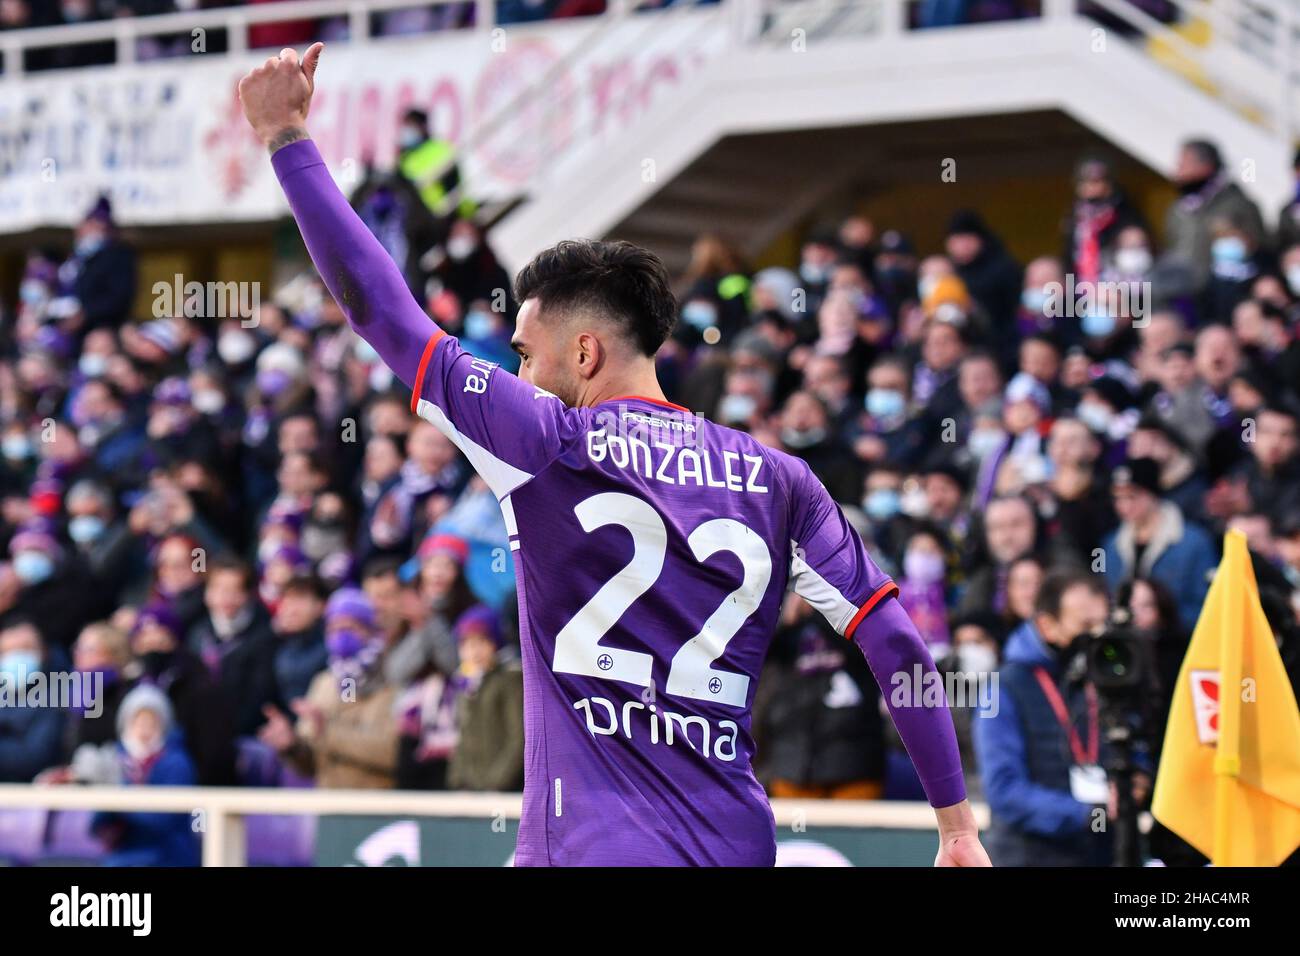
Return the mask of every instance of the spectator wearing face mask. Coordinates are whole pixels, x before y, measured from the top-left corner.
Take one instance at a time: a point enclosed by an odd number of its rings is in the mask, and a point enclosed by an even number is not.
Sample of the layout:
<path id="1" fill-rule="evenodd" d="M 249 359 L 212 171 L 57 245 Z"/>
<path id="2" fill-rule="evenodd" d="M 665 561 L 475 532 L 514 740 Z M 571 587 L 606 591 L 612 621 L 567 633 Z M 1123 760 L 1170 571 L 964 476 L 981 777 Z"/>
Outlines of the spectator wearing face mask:
<path id="1" fill-rule="evenodd" d="M 847 450 L 831 430 L 829 418 L 824 407 L 811 393 L 802 391 L 790 396 L 782 410 L 780 434 L 782 446 L 788 453 L 805 461 L 827 488 L 835 500 L 843 501 L 852 500 L 861 484 L 861 471 L 848 461 Z"/>
<path id="2" fill-rule="evenodd" d="M 1210 282 L 1213 260 L 1211 249 L 1214 238 L 1212 223 L 1219 219 L 1226 219 L 1237 224 L 1254 249 L 1263 247 L 1267 237 L 1262 218 L 1257 206 L 1228 174 L 1217 146 L 1206 140 L 1195 139 L 1184 142 L 1180 150 L 1173 178 L 1182 197 L 1168 209 L 1165 227 L 1167 248 L 1164 259 L 1188 276 L 1189 291 L 1200 294 Z"/>
<path id="3" fill-rule="evenodd" d="M 941 535 L 937 530 L 923 526 L 912 532 L 906 544 L 902 564 L 902 574 L 897 580 L 899 588 L 898 599 L 908 614 L 934 658 L 938 660 L 951 651 L 951 637 L 948 626 L 946 580 L 947 559 Z"/>
<path id="4" fill-rule="evenodd" d="M 463 185 L 459 167 L 455 160 L 455 149 L 449 141 L 435 137 L 432 132 L 429 116 L 426 112 L 417 108 L 409 108 L 403 115 L 398 132 L 398 171 L 415 189 L 430 212 L 440 220 L 446 221 L 455 213 L 466 219 L 474 214 L 477 206 L 467 197 L 462 198 Z"/>
<path id="5" fill-rule="evenodd" d="M 451 789 L 478 791 L 517 791 L 522 789 L 524 748 L 522 672 L 518 662 L 504 660 L 501 655 L 504 640 L 497 614 L 486 606 L 477 605 L 459 616 L 454 627 L 460 662 L 451 682 L 456 694 L 458 742 L 448 767 L 448 784 Z"/>
<path id="6" fill-rule="evenodd" d="M 52 523 L 47 519 L 34 518 L 9 540 L 13 586 L 0 588 L 0 627 L 21 620 L 39 621 L 45 642 L 66 654 L 82 627 L 91 620 L 93 610 L 84 599 L 89 581 L 83 565 L 66 551 L 54 536 Z"/>
<path id="7" fill-rule="evenodd" d="M 1152 278 L 1155 261 L 1151 238 L 1145 228 L 1134 224 L 1121 230 L 1116 237 L 1114 246 L 1102 270 L 1102 281 L 1115 283 L 1121 287 L 1127 286 L 1131 294 L 1140 291 L 1141 283 Z M 1144 300 L 1148 308 L 1150 303 Z"/>
<path id="8" fill-rule="evenodd" d="M 165 693 L 151 685 L 140 685 L 125 696 L 117 716 L 122 784 L 129 786 L 193 786 L 197 781 L 195 767 L 186 750 L 174 721 L 172 707 Z M 197 866 L 199 862 L 199 840 L 189 814 L 139 811 L 131 812 L 99 812 L 92 818 L 91 831 L 104 841 L 109 851 L 101 864 L 105 866 L 147 866 L 158 867 Z"/>
<path id="9" fill-rule="evenodd" d="M 1040 484 L 1049 477 L 1049 465 L 1045 455 L 1044 429 L 1047 425 L 1051 399 L 1048 389 L 1027 373 L 1018 373 L 1008 384 L 1003 394 L 1001 422 L 1005 436 L 1000 447 L 982 458 L 976 480 L 976 501 L 982 505 L 998 494 L 1018 494 L 1030 485 Z"/>
<path id="10" fill-rule="evenodd" d="M 5 424 L 0 442 L 0 490 L 6 496 L 24 494 L 29 487 L 37 469 L 36 450 L 28 430 L 21 421 L 11 421 Z"/>
<path id="11" fill-rule="evenodd" d="M 131 647 L 140 667 L 136 685 L 152 685 L 162 690 L 170 701 L 177 725 L 183 733 L 186 748 L 194 761 L 198 782 L 203 785 L 226 786 L 235 784 L 235 757 L 232 719 L 224 697 L 201 660 L 184 645 L 180 619 L 164 602 L 154 602 L 139 609 L 131 634 Z"/>
<path id="12" fill-rule="evenodd" d="M 45 644 L 34 623 L 22 622 L 0 628 L 0 692 L 6 704 L 0 707 L 0 783 L 29 783 L 39 772 L 60 763 L 65 717 L 62 711 L 52 706 L 19 705 L 20 701 L 38 678 L 47 668 Z"/>
<path id="13" fill-rule="evenodd" d="M 1251 284 L 1263 273 L 1273 268 L 1274 260 L 1265 246 L 1261 245 L 1262 239 L 1252 231 L 1251 224 L 1239 213 L 1217 216 L 1210 223 L 1210 273 L 1201 303 L 1201 314 L 1209 322 L 1228 322 L 1238 304 L 1249 297 Z"/>
<path id="14" fill-rule="evenodd" d="M 699 332 L 707 344 L 728 343 L 749 324 L 751 283 L 748 272 L 736 251 L 717 235 L 707 234 L 698 238 L 692 246 L 691 257 L 683 280 L 688 290 L 682 297 L 684 321 Z M 715 329 L 717 335 L 709 336 L 708 329 Z"/>
<path id="15" fill-rule="evenodd" d="M 370 598 L 358 588 L 341 588 L 331 596 L 325 610 L 325 641 L 328 652 L 328 667 L 313 679 L 306 695 L 289 703 L 298 720 L 294 725 L 280 710 L 273 711 L 259 734 L 261 740 L 278 751 L 298 772 L 313 776 L 321 788 L 391 789 L 395 784 L 398 749 L 398 728 L 396 714 L 396 690 L 385 682 L 380 664 L 385 644 Z"/>
<path id="16" fill-rule="evenodd" d="M 1133 394 L 1126 384 L 1118 378 L 1106 375 L 1087 381 L 1082 387 L 1075 414 L 1102 444 L 1102 461 L 1110 466 L 1122 460 L 1126 441 L 1141 416 L 1134 406 Z"/>
<path id="17" fill-rule="evenodd" d="M 65 500 L 67 515 L 67 532 L 77 554 L 84 563 L 96 587 L 104 596 L 105 615 L 115 609 L 113 599 L 131 575 L 139 571 L 138 561 L 131 535 L 126 523 L 116 516 L 113 496 L 105 486 L 89 480 L 76 482 L 69 490 Z"/>
<path id="18" fill-rule="evenodd" d="M 498 260 L 479 227 L 470 220 L 459 219 L 451 224 L 447 238 L 442 248 L 443 255 L 432 267 L 432 278 L 444 290 L 453 294 L 463 306 L 479 301 L 486 303 L 489 310 L 512 318 L 517 307 L 512 297 L 512 284 L 509 276 Z"/>
<path id="19" fill-rule="evenodd" d="M 868 389 L 864 401 L 864 411 L 851 431 L 853 448 L 856 455 L 869 465 L 888 460 L 908 469 L 918 464 L 926 444 L 925 427 L 910 409 L 910 364 L 895 357 L 887 357 L 876 361 L 868 374 Z"/>
<path id="20" fill-rule="evenodd" d="M 59 275 L 63 286 L 70 289 L 80 307 L 80 332 L 101 328 L 118 328 L 127 320 L 136 289 L 136 255 L 131 247 L 120 240 L 113 222 L 111 205 L 107 197 L 101 197 L 75 230 L 73 254 L 61 265 Z"/>
<path id="21" fill-rule="evenodd" d="M 1158 463 L 1151 459 L 1130 459 L 1125 465 L 1116 469 L 1112 477 L 1112 494 L 1121 525 L 1103 541 L 1104 575 L 1113 594 L 1127 580 L 1136 576 L 1149 577 L 1164 584 L 1176 598 L 1181 625 L 1190 631 L 1195 624 L 1217 562 L 1217 549 L 1213 540 L 1203 528 L 1186 520 L 1176 505 L 1161 498 Z"/>
<path id="22" fill-rule="evenodd" d="M 966 681 L 965 699 L 959 696 L 949 699 L 948 705 L 952 714 L 968 793 L 983 799 L 983 784 L 974 744 L 972 724 L 978 713 L 980 703 L 979 690 L 982 682 L 991 687 L 991 675 L 996 675 L 1004 629 L 997 617 L 987 611 L 953 617 L 951 624 L 953 646 L 950 655 L 936 663 L 942 673 L 957 675 Z"/>

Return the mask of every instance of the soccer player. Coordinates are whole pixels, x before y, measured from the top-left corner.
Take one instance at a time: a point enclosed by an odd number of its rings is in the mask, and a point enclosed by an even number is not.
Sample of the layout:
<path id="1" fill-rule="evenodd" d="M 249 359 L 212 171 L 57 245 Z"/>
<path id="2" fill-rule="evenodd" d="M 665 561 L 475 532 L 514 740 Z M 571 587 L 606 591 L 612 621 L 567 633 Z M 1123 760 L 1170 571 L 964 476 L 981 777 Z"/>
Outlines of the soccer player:
<path id="1" fill-rule="evenodd" d="M 930 656 L 894 596 L 898 588 L 872 563 L 856 533 L 804 463 L 666 401 L 655 375 L 654 356 L 674 325 L 676 308 L 664 267 L 651 253 L 626 243 L 565 241 L 537 256 L 515 279 L 520 309 L 512 344 L 523 361 L 518 378 L 462 350 L 455 338 L 436 327 L 410 294 L 400 271 L 358 220 L 330 176 L 305 128 L 321 46 L 318 42 L 301 57 L 288 48 L 242 78 L 238 89 L 246 117 L 265 144 L 316 268 L 355 328 L 412 390 L 412 409 L 455 442 L 499 498 L 514 554 L 525 684 L 525 788 L 516 857 L 518 865 L 773 865 L 776 833 L 769 801 L 751 771 L 750 711 L 757 681 L 788 585 L 825 615 L 837 632 L 859 644 L 887 695 L 891 676 L 933 672 Z M 988 865 L 965 794 L 954 730 L 946 707 L 898 707 L 891 711 L 939 821 L 938 865 Z"/>

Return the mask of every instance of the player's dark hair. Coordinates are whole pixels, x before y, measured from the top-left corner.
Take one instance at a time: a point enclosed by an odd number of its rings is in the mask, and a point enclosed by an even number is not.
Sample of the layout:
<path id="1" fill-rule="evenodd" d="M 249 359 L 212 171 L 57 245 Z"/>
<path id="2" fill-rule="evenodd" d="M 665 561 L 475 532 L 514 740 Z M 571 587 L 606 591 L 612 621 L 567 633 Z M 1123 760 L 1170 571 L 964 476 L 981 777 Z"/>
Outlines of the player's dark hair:
<path id="1" fill-rule="evenodd" d="M 649 250 L 624 241 L 564 240 L 540 253 L 519 272 L 515 280 L 515 298 L 521 303 L 530 298 L 537 299 L 542 311 L 563 313 L 588 310 L 620 323 L 627 337 L 647 356 L 653 356 L 671 333 L 676 322 L 677 308 L 667 272 L 661 260 Z"/>
<path id="2" fill-rule="evenodd" d="M 1065 594 L 1077 587 L 1085 587 L 1093 593 L 1102 596 L 1107 596 L 1106 588 L 1095 575 L 1076 567 L 1064 567 L 1050 570 L 1041 583 L 1035 603 L 1035 613 L 1055 619 L 1059 618 Z"/>

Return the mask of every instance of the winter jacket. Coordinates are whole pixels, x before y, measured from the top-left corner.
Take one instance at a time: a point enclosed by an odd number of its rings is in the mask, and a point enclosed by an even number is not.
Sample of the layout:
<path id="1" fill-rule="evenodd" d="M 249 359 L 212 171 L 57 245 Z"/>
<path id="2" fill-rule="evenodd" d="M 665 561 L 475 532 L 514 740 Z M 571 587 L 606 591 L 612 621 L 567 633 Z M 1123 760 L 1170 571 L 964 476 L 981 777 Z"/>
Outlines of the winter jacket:
<path id="1" fill-rule="evenodd" d="M 1151 577 L 1163 584 L 1174 595 L 1182 627 L 1189 632 L 1193 629 L 1209 586 L 1209 580 L 1218 564 L 1218 549 L 1209 534 L 1200 526 L 1186 521 L 1176 505 L 1163 501 L 1156 530 L 1144 551 L 1140 562 L 1134 562 L 1136 551 L 1133 527 L 1125 522 L 1103 541 L 1106 582 L 1113 595 L 1127 579 L 1138 576 Z"/>
<path id="2" fill-rule="evenodd" d="M 524 745 L 523 724 L 523 687 L 522 672 L 516 662 L 497 664 L 484 675 L 476 690 L 462 694 L 457 703 L 459 742 L 448 769 L 448 786 L 452 789 L 482 791 L 516 791 L 522 789 Z"/>
<path id="3" fill-rule="evenodd" d="M 1005 647 L 994 704 L 980 711 L 973 721 L 973 736 L 984 789 L 993 819 L 985 844 L 995 866 L 1061 866 L 1106 865 L 1109 851 L 1107 836 L 1092 829 L 1096 807 L 1076 800 L 1070 791 L 1070 768 L 1073 761 L 1068 738 L 1035 675 L 1036 668 L 1044 668 L 1059 689 L 1079 738 L 1087 740 L 1086 702 L 1082 685 L 1061 686 L 1058 662 L 1033 624 L 1028 622 L 1012 633 Z"/>

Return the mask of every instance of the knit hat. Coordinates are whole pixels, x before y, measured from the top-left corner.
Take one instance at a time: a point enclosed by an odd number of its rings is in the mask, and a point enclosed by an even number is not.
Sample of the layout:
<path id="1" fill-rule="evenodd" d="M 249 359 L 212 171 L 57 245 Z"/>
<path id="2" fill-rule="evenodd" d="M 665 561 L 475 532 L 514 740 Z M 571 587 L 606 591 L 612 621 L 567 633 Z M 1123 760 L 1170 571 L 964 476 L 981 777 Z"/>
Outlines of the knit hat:
<path id="1" fill-rule="evenodd" d="M 1148 458 L 1134 458 L 1127 461 L 1113 472 L 1111 483 L 1112 489 L 1123 487 L 1134 487 L 1143 489 L 1158 497 L 1162 494 L 1159 465 L 1155 460 Z"/>
<path id="2" fill-rule="evenodd" d="M 922 302 L 924 313 L 929 317 L 951 322 L 964 320 L 972 308 L 972 300 L 964 282 L 957 275 L 945 275 L 938 277 Z"/>
<path id="3" fill-rule="evenodd" d="M 178 641 L 181 637 L 181 623 L 178 617 L 169 604 L 161 601 L 154 601 L 140 609 L 131 632 L 132 636 L 138 634 L 144 627 L 152 625 L 166 630 Z"/>
<path id="4" fill-rule="evenodd" d="M 174 723 L 173 708 L 166 694 L 154 684 L 140 683 L 124 696 L 119 706 L 116 723 L 117 735 L 121 736 L 139 711 L 149 710 L 158 715 L 162 728 L 162 734 L 165 739 Z"/>
<path id="5" fill-rule="evenodd" d="M 1133 396 L 1131 390 L 1117 378 L 1110 376 L 1102 376 L 1087 384 L 1086 389 L 1093 392 L 1116 411 L 1122 411 L 1129 408 L 1133 405 Z"/>
<path id="6" fill-rule="evenodd" d="M 423 560 L 439 554 L 451 556 L 458 564 L 463 565 L 469 558 L 469 544 L 464 538 L 450 533 L 438 533 L 426 537 L 419 547 L 418 557 Z"/>
<path id="7" fill-rule="evenodd" d="M 334 621 L 344 618 L 355 620 L 367 627 L 375 627 L 375 617 L 373 603 L 363 590 L 355 587 L 346 587 L 335 591 L 328 600 L 324 613 L 324 617 L 327 625 Z"/>
<path id="8" fill-rule="evenodd" d="M 178 376 L 174 376 L 165 379 L 155 388 L 152 394 L 154 404 L 174 406 L 190 406 L 192 397 L 191 389 L 187 380 Z"/>
<path id="9" fill-rule="evenodd" d="M 1049 410 L 1051 405 L 1050 393 L 1044 385 L 1031 375 L 1024 372 L 1019 372 L 1011 379 L 1004 392 L 1004 402 L 1009 403 L 1028 401 L 1034 403 L 1041 413 Z"/>
<path id="10" fill-rule="evenodd" d="M 479 604 L 471 607 L 458 617 L 454 625 L 453 631 L 458 643 L 472 635 L 484 636 L 498 648 L 504 644 L 498 616 L 495 611 L 483 604 Z"/>
<path id="11" fill-rule="evenodd" d="M 156 319 L 139 325 L 138 332 L 140 338 L 154 345 L 169 356 L 176 354 L 181 348 L 181 331 L 178 323 L 171 319 Z"/>

